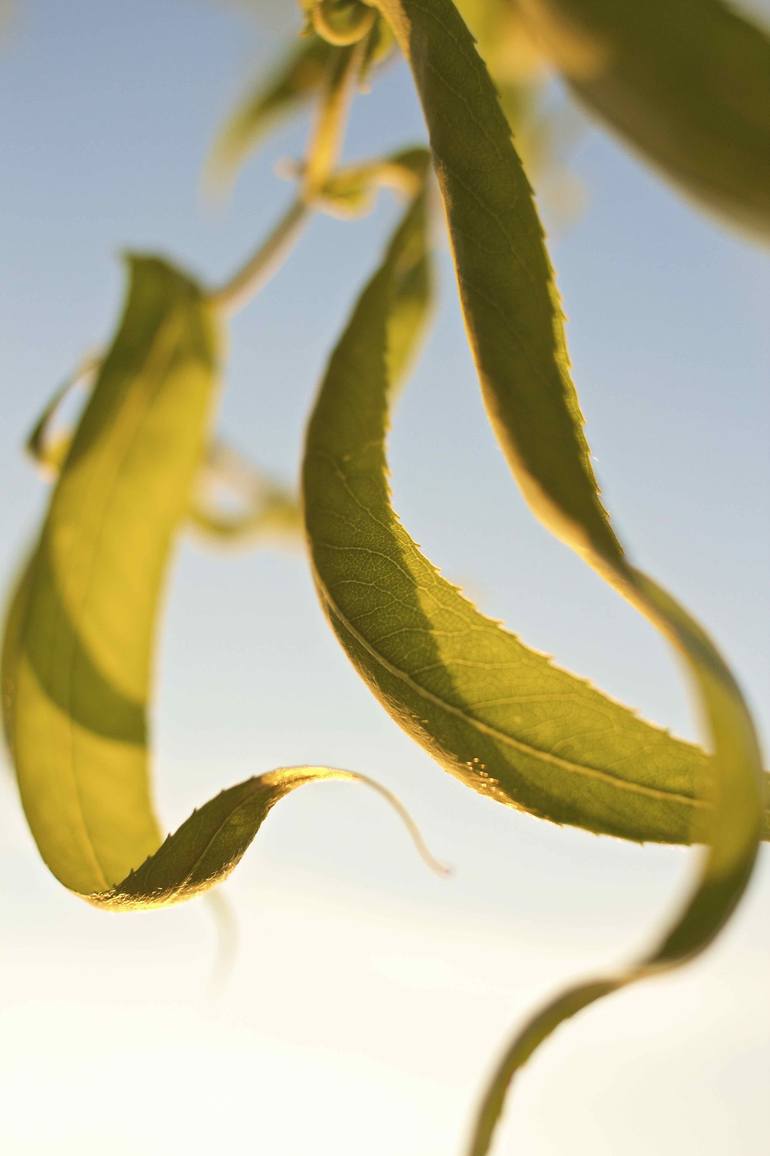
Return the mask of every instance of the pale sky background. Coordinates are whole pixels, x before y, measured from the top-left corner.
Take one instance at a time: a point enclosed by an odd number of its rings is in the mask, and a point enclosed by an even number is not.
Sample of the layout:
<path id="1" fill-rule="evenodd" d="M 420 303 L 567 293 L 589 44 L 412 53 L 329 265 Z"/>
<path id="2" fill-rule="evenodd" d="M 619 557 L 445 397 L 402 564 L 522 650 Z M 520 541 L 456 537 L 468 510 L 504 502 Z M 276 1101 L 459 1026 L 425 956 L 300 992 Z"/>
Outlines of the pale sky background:
<path id="1" fill-rule="evenodd" d="M 0 1024 L 1 1150 L 11 1156 L 152 1156 L 242 1151 L 281 1156 L 460 1156 L 485 1073 L 526 1013 L 566 981 L 623 959 L 650 939 L 692 872 L 692 853 L 635 846 L 552 827 L 476 796 L 438 769 L 384 714 L 341 653 L 316 604 L 302 553 L 265 549 L 217 554 L 185 539 L 177 557 L 162 636 L 155 721 L 157 804 L 169 829 L 223 786 L 276 765 L 319 761 L 363 770 L 395 789 L 414 814 L 435 853 L 456 867 L 450 881 L 427 874 L 392 815 L 369 793 L 339 783 L 306 789 L 279 805 L 226 889 L 241 935 L 233 976 L 217 999 L 206 988 L 216 946 L 212 916 L 201 903 L 155 914 L 114 916 L 91 909 L 61 888 L 39 861 L 10 780 L 0 782 Z M 231 203 L 214 210 L 200 194 L 200 169 L 215 130 L 276 39 L 237 6 L 206 0 L 18 0 L 16 21 L 0 43 L 0 151 L 5 161 L 0 204 L 1 575 L 6 585 L 42 511 L 46 490 L 20 451 L 25 434 L 51 391 L 86 350 L 107 339 L 121 303 L 121 249 L 160 250 L 213 284 L 227 276 L 275 219 L 292 191 L 272 174 L 280 157 L 300 155 L 306 127 L 301 120 L 276 135 L 244 172 Z M 637 560 L 683 598 L 725 648 L 768 735 L 767 591 L 770 578 L 768 406 L 770 270 L 765 255 L 689 205 L 600 131 L 585 131 L 569 162 L 586 190 L 582 214 L 551 237 L 578 386 L 605 495 Z M 767 1150 L 767 1075 L 770 1070 L 770 865 L 765 853 L 745 905 L 716 948 L 689 970 L 606 1001 L 559 1032 L 518 1082 L 495 1151 L 594 1156 L 762 1156 Z M 444 252 L 441 309 L 431 340 L 402 401 L 392 442 L 395 499 L 406 526 L 440 568 L 531 644 L 687 737 L 696 734 L 685 687 L 666 649 L 649 628 L 529 517 L 487 427 Z M 328 353 L 394 219 L 388 198 L 357 224 L 316 219 L 286 269 L 235 322 L 220 427 L 252 458 L 292 482 L 298 469 L 303 424 Z M 356 105 L 346 154 L 352 159 L 424 138 L 420 115 L 403 66 L 394 67 Z"/>

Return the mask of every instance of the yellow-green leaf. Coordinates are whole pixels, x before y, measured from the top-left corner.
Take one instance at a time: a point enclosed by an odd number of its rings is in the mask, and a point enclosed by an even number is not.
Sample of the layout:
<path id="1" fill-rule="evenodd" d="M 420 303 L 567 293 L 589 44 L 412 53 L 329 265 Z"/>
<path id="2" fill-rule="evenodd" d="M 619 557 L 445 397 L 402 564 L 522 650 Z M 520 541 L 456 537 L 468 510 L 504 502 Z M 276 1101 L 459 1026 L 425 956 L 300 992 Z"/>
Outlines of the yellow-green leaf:
<path id="1" fill-rule="evenodd" d="M 521 6 L 541 42 L 581 100 L 646 159 L 706 206 L 767 237 L 770 232 L 770 37 L 721 0 L 679 0 L 675 3 L 628 0 L 522 0 Z"/>
<path id="2" fill-rule="evenodd" d="M 40 538 L 17 589 L 5 627 L 2 680 L 5 729 L 27 818 L 44 861 L 63 884 L 96 904 L 122 909 L 170 903 L 200 892 L 224 877 L 236 864 L 276 800 L 305 782 L 329 779 L 366 780 L 349 772 L 322 767 L 282 768 L 228 789 L 197 812 L 163 844 L 149 793 L 147 726 L 156 620 L 174 536 L 186 516 L 217 390 L 221 337 L 214 310 L 195 283 L 157 258 L 132 258 L 130 292 L 117 337 L 101 365 L 94 390 L 66 454 Z M 419 844 L 412 822 L 388 792 L 370 783 L 395 806 Z"/>

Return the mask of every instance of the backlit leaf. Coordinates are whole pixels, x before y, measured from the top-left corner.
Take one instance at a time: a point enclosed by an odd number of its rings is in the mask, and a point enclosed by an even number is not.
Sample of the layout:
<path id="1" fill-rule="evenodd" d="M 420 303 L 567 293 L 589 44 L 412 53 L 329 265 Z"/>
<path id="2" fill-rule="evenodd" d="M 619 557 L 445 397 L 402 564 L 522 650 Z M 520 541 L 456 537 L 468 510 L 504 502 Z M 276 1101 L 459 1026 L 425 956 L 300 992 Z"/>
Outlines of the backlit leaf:
<path id="1" fill-rule="evenodd" d="M 193 481 L 198 470 L 217 388 L 221 338 L 214 310 L 194 283 L 159 259 L 132 258 L 130 292 L 118 335 L 101 365 L 95 387 L 64 460 L 45 523 L 8 615 L 3 650 L 3 707 L 5 728 L 27 818 L 44 861 L 63 884 L 96 904 L 124 909 L 174 902 L 206 889 L 233 869 L 275 801 L 303 783 L 326 779 L 365 780 L 349 772 L 322 767 L 284 768 L 232 787 L 205 805 L 163 843 L 151 803 L 148 770 L 147 719 L 157 614 L 175 534 L 187 513 Z M 392 803 L 420 843 L 410 819 L 386 790 L 369 783 Z"/>
<path id="2" fill-rule="evenodd" d="M 708 773 L 697 783 L 696 800 L 704 809 L 698 833 L 708 844 L 692 894 L 660 943 L 640 961 L 611 976 L 588 981 L 557 997 L 529 1022 L 503 1058 L 482 1105 L 471 1147 L 472 1156 L 487 1153 L 510 1080 L 544 1039 L 568 1017 L 619 987 L 678 965 L 704 949 L 724 925 L 741 898 L 753 868 L 762 825 L 763 786 L 760 756 L 751 716 L 729 669 L 703 631 L 668 594 L 632 566 L 620 545 L 599 498 L 567 358 L 560 308 L 531 194 L 488 75 L 469 34 L 451 0 L 378 0 L 414 73 L 425 115 L 448 218 L 466 323 L 492 422 L 512 469 L 535 512 L 555 534 L 569 543 L 663 633 L 683 660 L 696 690 L 714 757 Z M 582 738 L 586 751 L 595 738 L 590 734 Z"/>
<path id="3" fill-rule="evenodd" d="M 394 355 L 421 319 L 419 309 L 410 316 L 404 302 L 415 304 L 414 286 L 425 256 L 423 197 L 415 203 L 381 267 L 364 292 L 329 365 L 308 431 L 303 482 L 305 515 L 314 569 L 322 603 L 342 644 L 368 684 L 395 719 L 449 771 L 482 793 L 549 819 L 638 840 L 688 842 L 693 839 L 709 806 L 703 798 L 711 764 L 704 752 L 653 727 L 574 676 L 564 672 L 483 615 L 433 568 L 400 524 L 390 500 L 385 447 L 393 380 L 403 358 Z"/>

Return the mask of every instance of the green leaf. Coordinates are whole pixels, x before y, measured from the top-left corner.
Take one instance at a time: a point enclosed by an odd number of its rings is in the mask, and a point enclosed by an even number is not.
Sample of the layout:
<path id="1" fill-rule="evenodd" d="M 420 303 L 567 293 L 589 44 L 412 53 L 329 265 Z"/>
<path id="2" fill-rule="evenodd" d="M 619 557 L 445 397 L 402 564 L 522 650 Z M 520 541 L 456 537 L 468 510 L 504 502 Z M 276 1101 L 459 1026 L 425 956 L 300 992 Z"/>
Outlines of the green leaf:
<path id="1" fill-rule="evenodd" d="M 751 716 L 731 672 L 703 631 L 669 595 L 629 563 L 601 504 L 568 365 L 560 308 L 531 194 L 488 75 L 451 0 L 378 0 L 414 73 L 426 120 L 447 214 L 467 327 L 493 425 L 514 473 L 535 512 L 656 625 L 682 658 L 698 696 L 714 757 L 709 771 L 696 784 L 695 800 L 704 810 L 698 833 L 708 844 L 691 896 L 658 945 L 638 962 L 611 976 L 588 981 L 557 997 L 529 1022 L 502 1060 L 482 1105 L 470 1151 L 473 1156 L 487 1153 L 510 1080 L 544 1039 L 568 1017 L 619 987 L 681 964 L 707 946 L 729 918 L 751 877 L 762 827 L 763 781 L 759 750 Z M 350 466 L 328 458 L 354 496 Z M 411 671 L 412 686 L 435 669 L 435 662 Z M 594 727 L 581 740 L 585 752 L 597 741 Z M 376 316 L 387 308 L 387 293 L 378 305 L 367 307 Z M 355 531 L 348 534 L 344 550 L 354 549 Z M 647 752 L 638 751 L 638 763 L 649 765 Z M 423 583 L 417 583 L 417 599 L 423 599 Z M 365 514 L 370 508 L 364 499 L 358 503 Z"/>
<path id="2" fill-rule="evenodd" d="M 185 511 L 214 402 L 220 339 L 214 317 L 197 286 L 168 266 L 153 258 L 132 258 L 130 292 L 118 335 L 100 370 L 97 383 L 70 447 L 18 600 L 27 605 L 19 628 L 15 659 L 3 672 L 6 724 L 25 811 L 44 860 L 62 882 L 83 894 L 99 891 L 118 880 L 156 848 L 160 838 L 150 804 L 146 749 L 146 705 L 150 691 L 154 624 L 173 533 Z"/>
<path id="3" fill-rule="evenodd" d="M 528 0 L 522 6 L 541 42 L 583 103 L 687 193 L 741 225 L 767 236 L 770 231 L 770 38 L 721 0 L 682 0 L 639 3 L 634 0 Z"/>
<path id="4" fill-rule="evenodd" d="M 303 783 L 326 779 L 363 779 L 349 772 L 320 767 L 287 768 L 248 780 L 212 799 L 163 844 L 150 799 L 147 728 L 156 619 L 174 537 L 187 512 L 216 393 L 222 342 L 214 310 L 195 283 L 158 259 L 132 258 L 130 292 L 117 337 L 99 369 L 95 388 L 67 452 L 38 544 L 20 582 L 8 616 L 3 647 L 3 708 L 6 733 L 28 821 L 44 861 L 63 884 L 96 904 L 121 908 L 164 904 L 186 898 L 216 883 L 236 864 L 276 800 Z M 395 806 L 420 844 L 411 821 L 388 792 L 370 783 Z"/>
<path id="5" fill-rule="evenodd" d="M 402 820 L 418 851 L 431 868 L 443 874 L 447 869 L 432 858 L 410 816 L 393 795 L 374 781 L 358 773 L 322 766 L 298 766 L 278 769 L 247 780 L 223 791 L 190 816 L 140 867 L 110 889 L 86 896 L 95 905 L 121 910 L 143 909 L 181 902 L 208 890 L 227 877 L 241 859 L 274 804 L 299 786 L 322 781 L 347 781 L 366 785 L 386 800 Z"/>
<path id="6" fill-rule="evenodd" d="M 658 613 L 660 625 L 685 659 L 699 694 L 715 751 L 715 777 L 709 785 L 712 808 L 707 850 L 701 859 L 694 884 L 684 906 L 647 953 L 620 969 L 576 983 L 549 1001 L 526 1022 L 502 1056 L 485 1091 L 475 1122 L 467 1156 L 487 1156 L 512 1081 L 537 1049 L 563 1023 L 598 1000 L 638 981 L 678 968 L 707 948 L 726 924 L 743 895 L 753 871 L 760 834 L 761 798 L 761 759 L 753 724 L 739 689 L 712 643 L 679 605 L 649 579 L 637 572 L 638 599 L 650 615 Z"/>
<path id="7" fill-rule="evenodd" d="M 701 828 L 709 806 L 701 797 L 710 776 L 710 761 L 702 751 L 659 730 L 531 649 L 480 612 L 427 561 L 400 523 L 390 501 L 385 447 L 393 380 L 403 370 L 402 343 L 420 325 L 420 292 L 414 293 L 425 258 L 424 201 L 419 196 L 377 273 L 368 285 L 331 360 L 309 427 L 303 477 L 305 517 L 314 571 L 321 599 L 335 632 L 364 679 L 396 721 L 449 771 L 481 793 L 552 820 L 636 840 L 690 842 Z"/>

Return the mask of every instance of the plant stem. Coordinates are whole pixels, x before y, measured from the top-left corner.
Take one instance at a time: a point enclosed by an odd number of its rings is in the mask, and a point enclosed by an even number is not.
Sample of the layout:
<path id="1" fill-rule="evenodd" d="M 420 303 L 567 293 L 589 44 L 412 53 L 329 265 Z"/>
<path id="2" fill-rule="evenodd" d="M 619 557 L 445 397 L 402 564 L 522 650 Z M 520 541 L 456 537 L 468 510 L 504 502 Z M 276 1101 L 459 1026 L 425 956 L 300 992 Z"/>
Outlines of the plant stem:
<path id="1" fill-rule="evenodd" d="M 251 297 L 261 289 L 280 266 L 297 237 L 308 216 L 310 207 L 303 197 L 294 200 L 268 236 L 248 259 L 224 285 L 208 294 L 210 302 L 223 311 L 229 313 L 235 312 L 248 302 Z"/>
<path id="2" fill-rule="evenodd" d="M 315 200 L 321 192 L 337 161 L 344 132 L 354 81 L 362 60 L 363 44 L 357 44 L 341 51 L 332 61 L 307 153 L 300 194 L 277 223 L 271 233 L 226 284 L 210 293 L 209 298 L 212 304 L 227 313 L 235 312 L 248 302 L 265 284 L 282 263 L 307 219 Z"/>
<path id="3" fill-rule="evenodd" d="M 332 173 L 340 151 L 348 114 L 354 79 L 358 73 L 363 57 L 364 43 L 360 42 L 341 51 L 331 60 L 327 79 L 307 153 L 303 185 L 306 199 L 311 199 L 317 195 Z"/>

